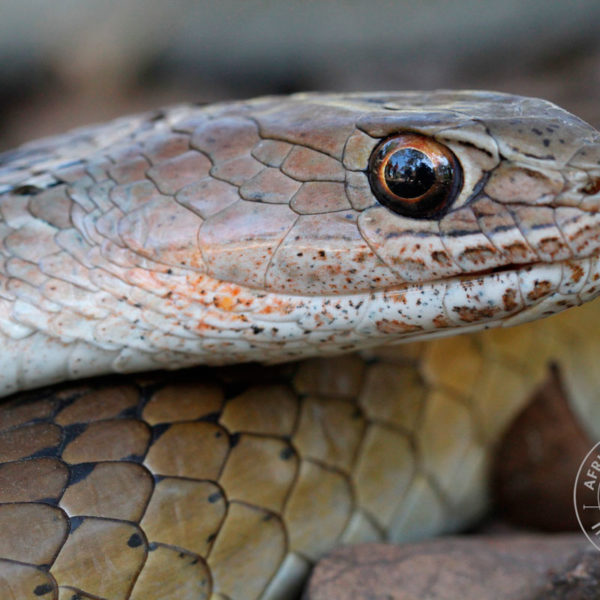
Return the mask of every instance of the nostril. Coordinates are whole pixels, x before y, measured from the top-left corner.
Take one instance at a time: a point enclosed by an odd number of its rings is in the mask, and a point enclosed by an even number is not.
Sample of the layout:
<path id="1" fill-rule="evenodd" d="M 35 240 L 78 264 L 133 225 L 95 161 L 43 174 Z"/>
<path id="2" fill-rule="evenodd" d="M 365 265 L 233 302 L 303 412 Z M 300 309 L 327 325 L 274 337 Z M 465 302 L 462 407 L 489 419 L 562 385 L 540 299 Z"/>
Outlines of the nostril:
<path id="1" fill-rule="evenodd" d="M 592 177 L 591 181 L 587 183 L 584 187 L 582 187 L 580 191 L 585 194 L 590 195 L 596 194 L 596 193 L 600 192 L 600 177 Z"/>

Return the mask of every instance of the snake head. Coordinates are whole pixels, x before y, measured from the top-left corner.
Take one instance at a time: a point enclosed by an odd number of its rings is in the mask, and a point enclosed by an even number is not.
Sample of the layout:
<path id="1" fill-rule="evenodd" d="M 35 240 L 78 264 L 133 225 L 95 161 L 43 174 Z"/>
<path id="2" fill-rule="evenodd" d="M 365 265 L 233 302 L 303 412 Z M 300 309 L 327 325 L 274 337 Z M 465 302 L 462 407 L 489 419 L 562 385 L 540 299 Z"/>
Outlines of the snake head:
<path id="1" fill-rule="evenodd" d="M 101 348 L 103 359 L 78 358 L 84 373 L 247 360 L 278 361 L 309 355 L 335 353 L 391 341 L 402 341 L 516 323 L 544 316 L 595 297 L 600 292 L 600 135 L 593 127 L 547 101 L 495 93 L 442 91 L 421 93 L 301 94 L 200 107 L 184 106 L 127 118 L 32 143 L 0 158 L 0 209 L 5 260 L 3 289 L 8 293 L 0 322 L 6 335 L 26 338 L 33 330 L 66 345 L 78 339 L 84 347 Z"/>
<path id="2" fill-rule="evenodd" d="M 547 101 L 495 93 L 445 91 L 426 93 L 323 95 L 301 94 L 284 100 L 262 99 L 248 105 L 255 137 L 250 154 L 267 167 L 242 182 L 238 189 L 242 199 L 203 225 L 198 239 L 211 276 L 273 293 L 299 321 L 304 339 L 315 339 L 320 348 L 338 347 L 344 337 L 362 344 L 435 335 L 530 320 L 588 300 L 599 292 L 597 255 L 600 249 L 600 136 L 593 127 Z M 348 314 L 343 335 L 333 333 Z M 298 316 L 298 304 L 305 308 L 312 317 Z"/>

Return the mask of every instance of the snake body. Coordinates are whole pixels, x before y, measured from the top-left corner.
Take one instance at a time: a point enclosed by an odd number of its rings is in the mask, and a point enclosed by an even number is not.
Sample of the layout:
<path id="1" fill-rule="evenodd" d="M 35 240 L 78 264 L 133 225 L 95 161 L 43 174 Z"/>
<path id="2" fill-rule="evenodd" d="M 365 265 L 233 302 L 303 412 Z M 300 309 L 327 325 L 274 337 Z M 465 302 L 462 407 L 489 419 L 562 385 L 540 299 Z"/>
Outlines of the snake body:
<path id="1" fill-rule="evenodd" d="M 581 334 L 558 319 L 551 334 L 536 325 L 510 341 L 508 331 L 374 350 L 382 342 L 418 340 L 533 320 L 594 298 L 600 290 L 600 135 L 588 124 L 542 100 L 482 92 L 433 92 L 388 94 L 299 95 L 197 107 L 183 106 L 120 120 L 31 143 L 0 157 L 0 389 L 3 395 L 80 377 L 204 364 L 209 366 L 187 374 L 60 386 L 8 399 L 0 408 L 0 585 L 2 598 L 215 599 L 288 598 L 306 576 L 312 562 L 337 543 L 388 538 L 399 541 L 458 528 L 485 510 L 488 454 L 508 421 L 543 377 L 547 358 L 565 360 L 567 377 L 583 399 L 577 411 L 598 423 L 581 368 Z M 369 160 L 378 144 L 399 131 L 424 136 L 449 149 L 462 168 L 461 185 L 446 212 L 425 218 L 404 217 L 378 202 L 369 175 Z M 302 358 L 304 362 L 269 367 L 217 366 L 241 362 L 284 362 Z M 346 358 L 322 358 L 361 349 Z"/>

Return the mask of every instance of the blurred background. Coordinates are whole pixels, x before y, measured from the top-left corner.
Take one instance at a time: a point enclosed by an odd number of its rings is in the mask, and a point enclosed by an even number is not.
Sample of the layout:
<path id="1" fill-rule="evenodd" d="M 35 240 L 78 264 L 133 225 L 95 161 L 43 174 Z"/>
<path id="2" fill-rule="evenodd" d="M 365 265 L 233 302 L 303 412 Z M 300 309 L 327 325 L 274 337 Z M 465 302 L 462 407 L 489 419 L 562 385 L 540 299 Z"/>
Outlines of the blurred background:
<path id="1" fill-rule="evenodd" d="M 463 88 L 483 88 L 544 97 L 565 107 L 598 127 L 600 123 L 600 2 L 594 0 L 549 1 L 545 0 L 423 0 L 419 1 L 297 0 L 55 0 L 0 0 L 0 150 L 29 139 L 63 130 L 69 127 L 175 102 L 202 102 L 305 90 L 345 90 Z"/>

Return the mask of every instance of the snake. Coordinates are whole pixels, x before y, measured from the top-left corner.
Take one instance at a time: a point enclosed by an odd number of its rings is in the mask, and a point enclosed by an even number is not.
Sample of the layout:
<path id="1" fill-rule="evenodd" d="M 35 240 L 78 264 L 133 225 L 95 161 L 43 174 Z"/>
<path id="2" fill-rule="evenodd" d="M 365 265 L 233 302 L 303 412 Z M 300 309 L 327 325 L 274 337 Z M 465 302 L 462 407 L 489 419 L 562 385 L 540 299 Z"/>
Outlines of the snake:
<path id="1" fill-rule="evenodd" d="M 592 300 L 600 291 L 600 134 L 590 125 L 547 101 L 494 92 L 435 91 L 431 92 L 308 93 L 204 105 L 178 105 L 34 141 L 0 155 L 0 396 L 0 597 L 12 600 L 251 600 L 295 597 L 316 561 L 335 545 L 380 540 L 403 542 L 458 530 L 480 518 L 489 505 L 489 465 L 498 438 L 548 372 L 548 360 L 559 361 L 577 413 L 591 432 L 600 429 L 590 323 L 598 309 L 591 303 L 545 321 L 508 329 Z"/>

